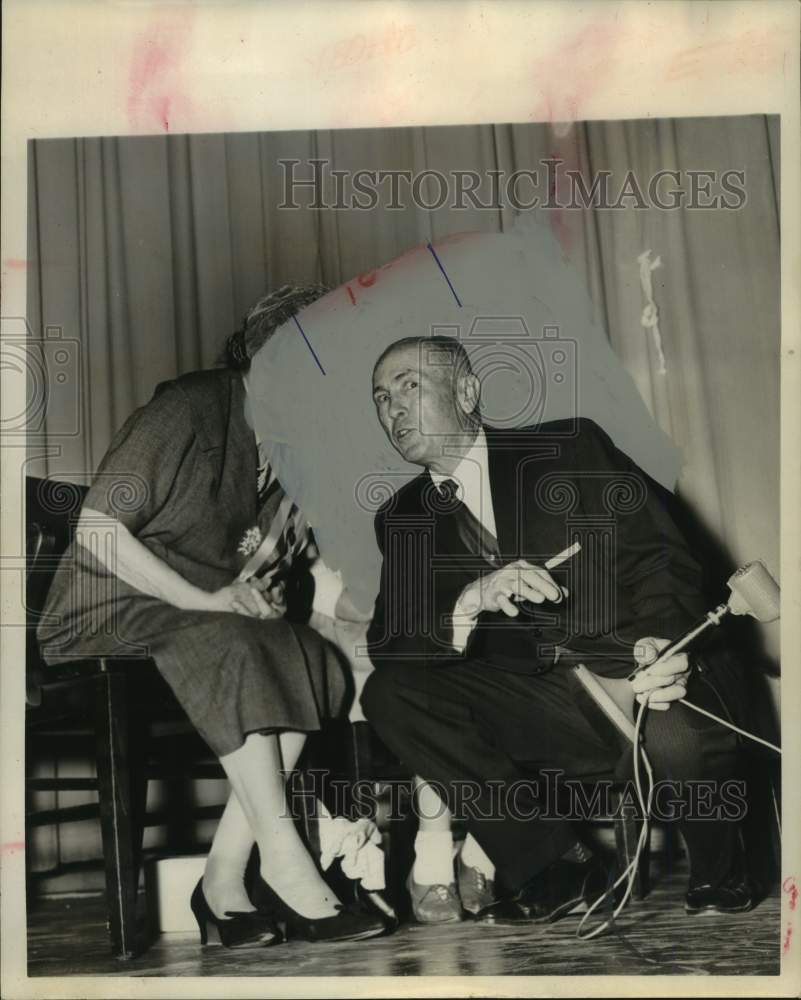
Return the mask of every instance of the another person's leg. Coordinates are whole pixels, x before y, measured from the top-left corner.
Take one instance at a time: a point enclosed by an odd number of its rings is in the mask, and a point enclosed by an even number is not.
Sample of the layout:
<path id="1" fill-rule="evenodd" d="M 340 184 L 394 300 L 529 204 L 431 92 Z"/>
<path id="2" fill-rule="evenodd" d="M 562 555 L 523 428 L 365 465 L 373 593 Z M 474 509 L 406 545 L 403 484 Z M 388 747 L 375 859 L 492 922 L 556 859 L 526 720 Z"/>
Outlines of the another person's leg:
<path id="1" fill-rule="evenodd" d="M 615 764 L 614 754 L 575 708 L 563 670 L 539 676 L 508 673 L 477 663 L 466 663 L 450 668 L 429 669 L 412 663 L 379 669 L 368 679 L 362 699 L 365 714 L 391 749 L 446 798 L 450 807 L 466 818 L 468 828 L 511 888 L 518 887 L 575 847 L 576 835 L 567 819 L 545 815 L 547 804 L 541 801 L 532 773 L 542 767 L 560 767 L 570 776 L 608 775 Z"/>
<path id="2" fill-rule="evenodd" d="M 495 866 L 472 835 L 468 833 L 461 846 L 454 866 L 453 818 L 450 810 L 434 788 L 419 777 L 415 777 L 415 801 L 418 820 L 418 831 L 414 842 L 415 859 L 409 880 L 413 911 L 417 919 L 423 922 L 448 922 L 461 918 L 462 909 L 475 913 L 491 904 L 495 898 L 494 890 Z"/>
<path id="3" fill-rule="evenodd" d="M 415 860 L 406 882 L 414 916 L 419 922 L 436 924 L 457 922 L 462 919 L 462 912 L 454 878 L 452 825 L 452 816 L 448 807 L 435 789 L 420 777 L 414 776 L 414 805 L 418 821 L 418 830 L 414 841 Z"/>
<path id="4" fill-rule="evenodd" d="M 418 830 L 415 842 L 415 859 L 413 870 L 414 881 L 420 885 L 449 884 L 453 882 L 453 859 L 452 814 L 435 789 L 416 775 L 414 781 L 415 807 L 418 820 Z"/>
<path id="5" fill-rule="evenodd" d="M 690 896 L 695 888 L 705 887 L 699 907 L 713 906 L 736 910 L 750 908 L 751 896 L 743 866 L 740 827 L 746 804 L 738 738 L 733 731 L 677 702 L 666 711 L 650 711 L 645 724 L 644 743 L 658 782 L 670 782 L 668 787 L 670 805 L 666 810 L 657 799 L 656 808 L 667 819 L 673 814 L 686 845 L 690 860 Z M 726 687 L 716 682 L 714 671 L 691 674 L 686 700 L 723 718 L 728 716 L 727 702 L 736 703 L 738 691 L 728 700 Z M 726 677 L 727 685 L 738 682 L 735 674 Z M 688 908 L 693 909 L 692 900 L 688 898 Z"/>

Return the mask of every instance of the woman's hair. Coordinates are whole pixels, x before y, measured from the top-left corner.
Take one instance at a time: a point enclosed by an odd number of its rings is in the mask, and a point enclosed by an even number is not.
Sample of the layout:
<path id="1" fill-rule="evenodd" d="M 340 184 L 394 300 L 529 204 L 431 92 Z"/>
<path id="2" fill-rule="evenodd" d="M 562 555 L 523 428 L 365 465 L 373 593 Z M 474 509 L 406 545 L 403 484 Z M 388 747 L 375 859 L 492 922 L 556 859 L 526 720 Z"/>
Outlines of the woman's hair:
<path id="1" fill-rule="evenodd" d="M 249 370 L 252 358 L 274 332 L 277 327 L 284 323 L 301 309 L 325 295 L 330 289 L 321 283 L 311 285 L 285 285 L 261 298 L 247 313 L 240 328 L 227 338 L 222 359 L 229 368 L 243 372 Z"/>

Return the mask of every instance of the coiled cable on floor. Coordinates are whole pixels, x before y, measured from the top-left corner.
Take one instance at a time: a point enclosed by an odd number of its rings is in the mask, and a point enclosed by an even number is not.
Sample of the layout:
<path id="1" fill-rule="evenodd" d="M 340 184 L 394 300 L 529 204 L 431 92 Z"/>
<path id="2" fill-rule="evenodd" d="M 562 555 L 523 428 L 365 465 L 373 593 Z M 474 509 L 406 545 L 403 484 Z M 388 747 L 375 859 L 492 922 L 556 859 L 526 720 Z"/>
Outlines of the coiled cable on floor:
<path id="1" fill-rule="evenodd" d="M 640 704 L 636 719 L 632 753 L 635 788 L 638 802 L 643 819 L 634 856 L 626 868 L 611 886 L 591 904 L 582 918 L 576 932 L 577 938 L 586 941 L 596 937 L 608 929 L 629 901 L 632 893 L 641 856 L 649 835 L 651 807 L 654 789 L 653 769 L 641 741 L 641 733 L 644 716 L 647 709 L 647 700 Z M 583 930 L 586 922 L 601 904 L 625 881 L 626 886 L 623 896 L 609 917 L 591 931 L 585 933 Z M 641 759 L 646 773 L 648 785 L 647 795 L 643 794 L 640 766 Z"/>

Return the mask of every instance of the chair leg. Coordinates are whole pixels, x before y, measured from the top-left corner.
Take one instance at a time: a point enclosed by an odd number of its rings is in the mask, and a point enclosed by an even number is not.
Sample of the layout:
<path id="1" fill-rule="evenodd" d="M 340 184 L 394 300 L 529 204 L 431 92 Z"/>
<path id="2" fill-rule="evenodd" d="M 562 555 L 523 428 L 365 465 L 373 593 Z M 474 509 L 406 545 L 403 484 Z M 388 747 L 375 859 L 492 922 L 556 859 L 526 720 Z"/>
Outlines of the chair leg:
<path id="1" fill-rule="evenodd" d="M 139 858 L 141 847 L 140 803 L 135 788 L 138 782 L 134 775 L 130 726 L 130 708 L 125 673 L 105 670 L 97 676 L 96 707 L 97 763 L 102 836 L 106 876 L 106 889 L 109 929 L 113 954 L 125 959 L 133 958 L 137 952 L 136 919 L 138 890 Z"/>
<path id="2" fill-rule="evenodd" d="M 371 728 L 369 723 L 359 720 L 348 725 L 347 730 L 348 746 L 346 756 L 347 778 L 353 782 L 372 777 L 374 770 L 372 756 Z"/>

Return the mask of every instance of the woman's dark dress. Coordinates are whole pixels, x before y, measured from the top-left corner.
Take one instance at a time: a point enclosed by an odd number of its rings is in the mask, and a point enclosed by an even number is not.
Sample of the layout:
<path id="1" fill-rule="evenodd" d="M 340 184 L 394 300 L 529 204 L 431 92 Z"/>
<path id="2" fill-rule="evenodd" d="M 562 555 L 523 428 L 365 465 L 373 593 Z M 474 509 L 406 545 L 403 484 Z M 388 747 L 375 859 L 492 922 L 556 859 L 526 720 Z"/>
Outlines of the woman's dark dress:
<path id="1" fill-rule="evenodd" d="M 338 655 L 313 629 L 280 619 L 262 620 L 231 613 L 182 610 L 138 591 L 109 572 L 84 546 L 73 542 L 62 560 L 52 585 L 38 635 L 46 661 L 53 663 L 80 656 L 152 656 L 196 728 L 219 757 L 238 749 L 249 732 L 282 730 L 315 731 L 323 719 L 341 710 L 347 685 Z M 248 557 L 239 550 L 244 535 L 257 524 L 263 536 L 269 530 L 272 504 L 260 510 L 256 483 L 257 445 L 244 416 L 245 390 L 240 375 L 223 369 L 192 373 L 158 386 L 152 400 L 132 415 L 113 440 L 83 505 L 117 519 L 154 554 L 196 587 L 212 592 L 233 582 Z M 98 524 L 97 540 L 108 550 L 108 530 Z"/>

